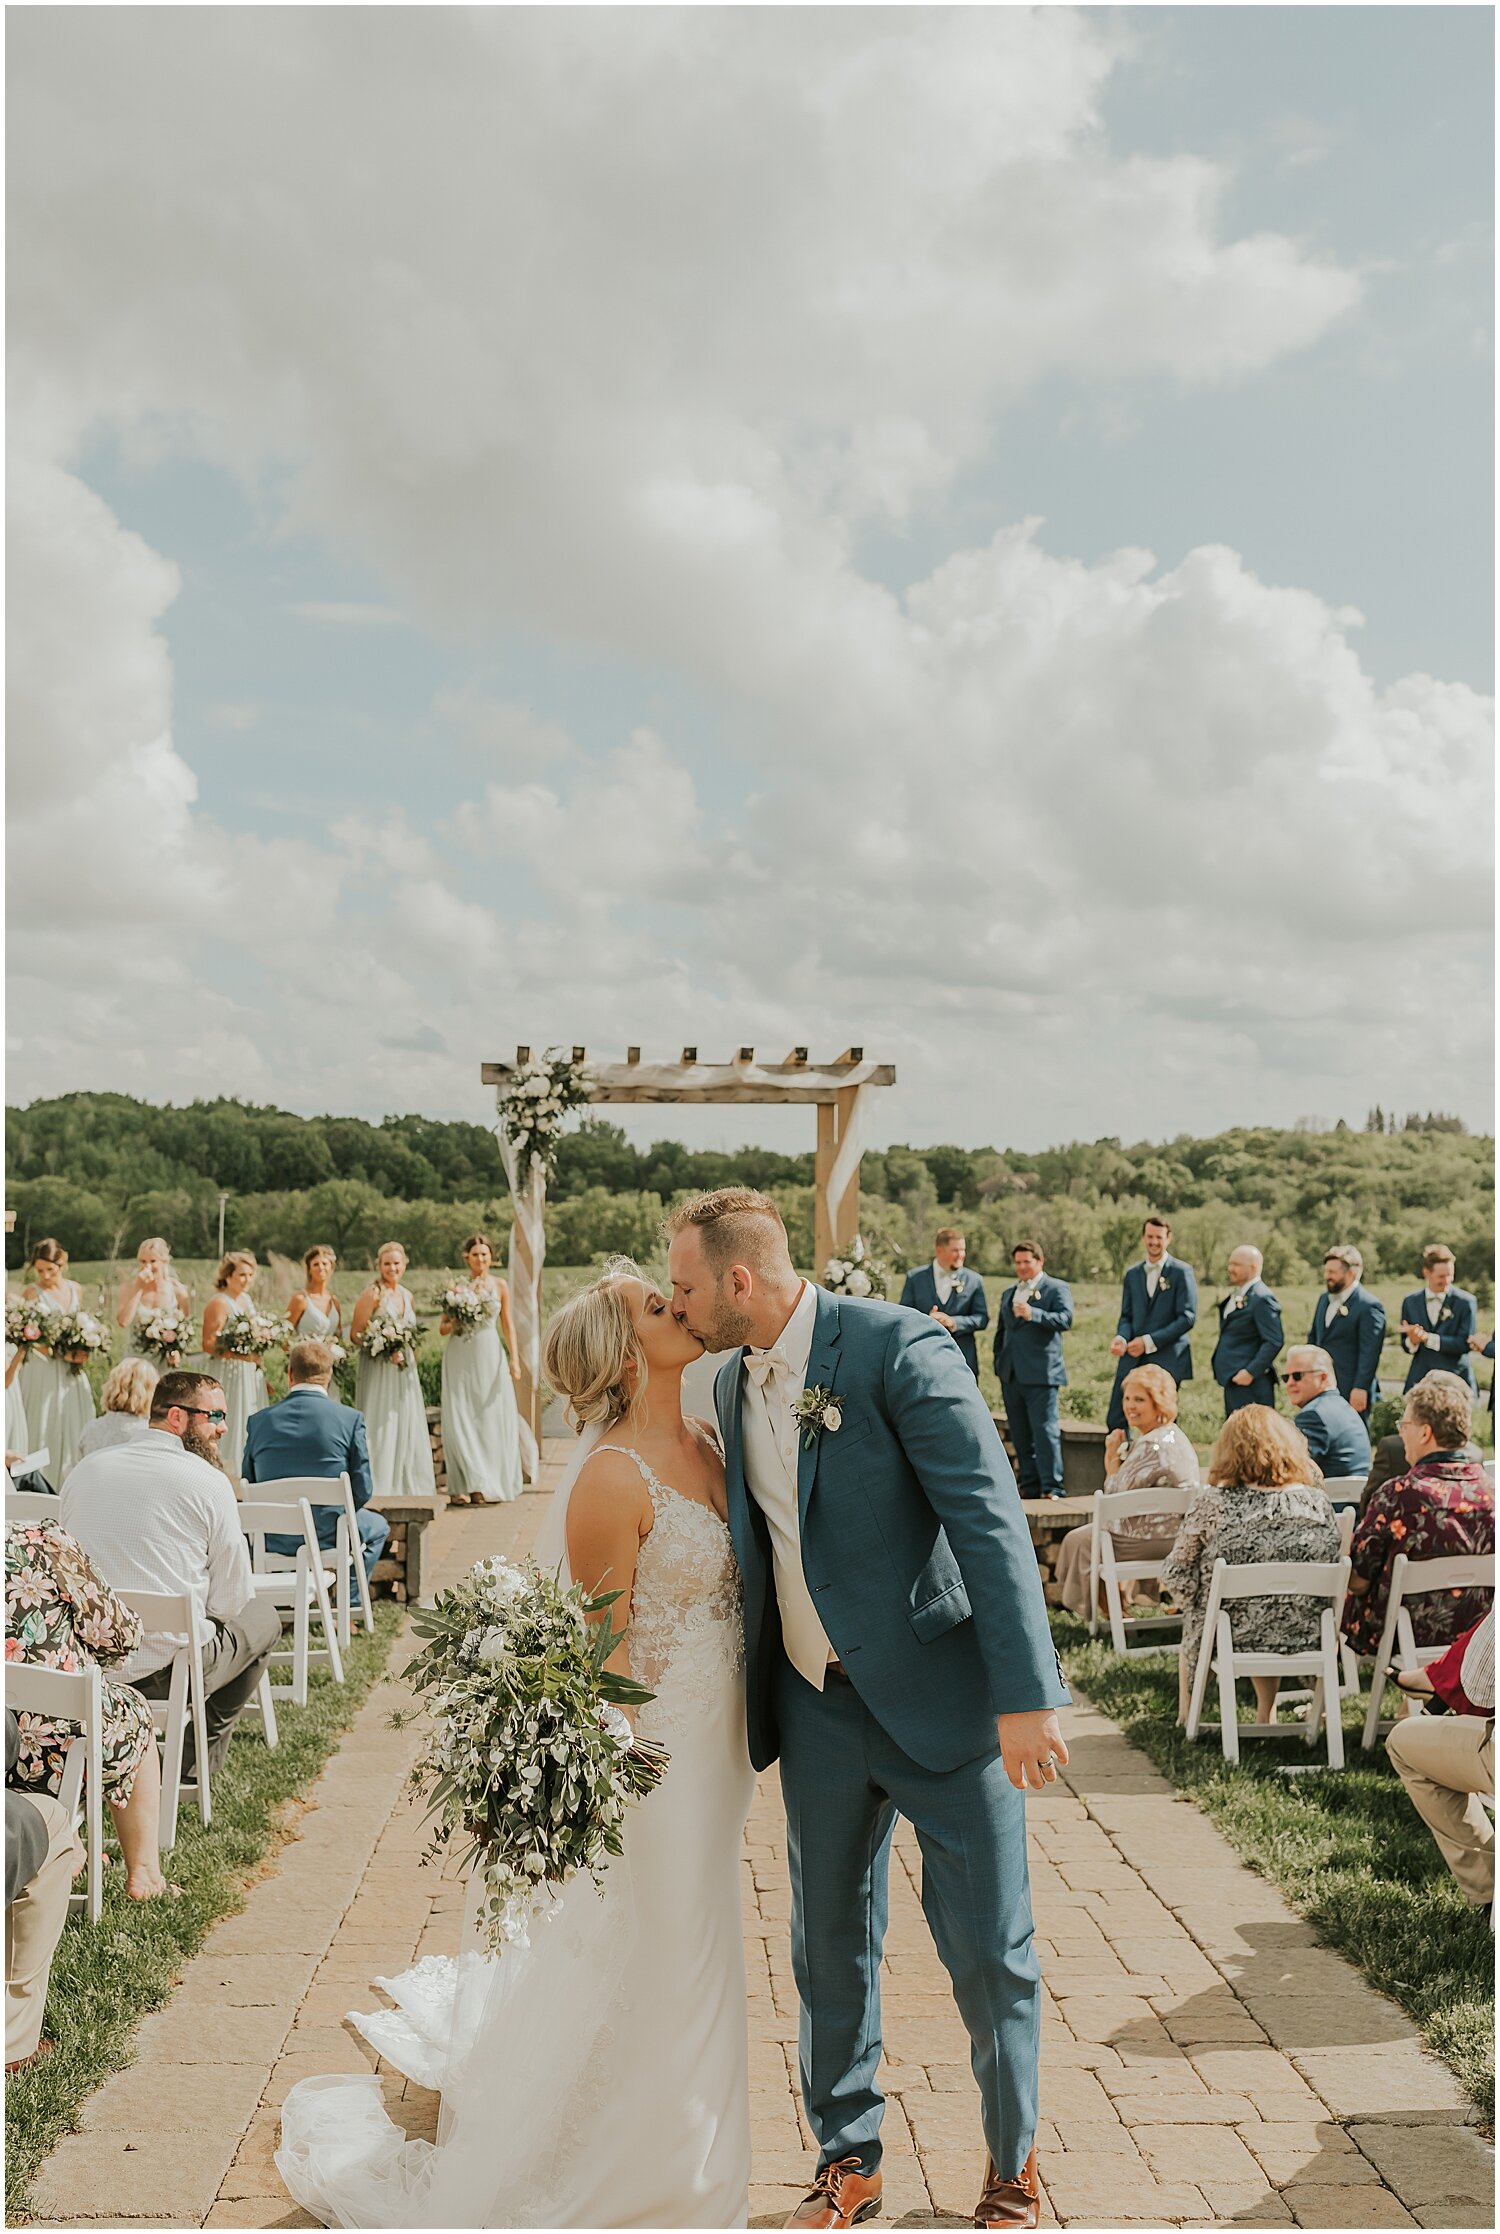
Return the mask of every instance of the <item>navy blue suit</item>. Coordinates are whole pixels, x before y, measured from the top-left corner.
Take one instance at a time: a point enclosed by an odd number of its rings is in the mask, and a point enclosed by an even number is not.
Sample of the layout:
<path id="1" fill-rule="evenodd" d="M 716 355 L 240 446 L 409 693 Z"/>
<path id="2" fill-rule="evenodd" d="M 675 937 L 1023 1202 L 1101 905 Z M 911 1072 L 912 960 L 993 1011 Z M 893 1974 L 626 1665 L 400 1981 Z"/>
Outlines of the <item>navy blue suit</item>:
<path id="1" fill-rule="evenodd" d="M 1006 1414 L 1016 1448 L 1021 1495 L 1059 1496 L 1064 1493 L 1058 1390 L 1068 1382 L 1061 1337 L 1073 1324 L 1073 1302 L 1068 1284 L 1042 1274 L 1032 1299 L 1030 1319 L 1017 1319 L 1013 1306 L 1017 1283 L 1006 1290 L 1002 1298 L 994 1342 L 994 1366 L 1002 1388 Z"/>
<path id="2" fill-rule="evenodd" d="M 1367 1429 L 1358 1412 L 1335 1390 L 1326 1390 L 1293 1412 L 1295 1423 L 1307 1442 L 1310 1454 L 1327 1479 L 1368 1476 L 1372 1453 Z"/>
<path id="3" fill-rule="evenodd" d="M 1409 1390 L 1435 1369 L 1455 1373 L 1477 1392 L 1477 1380 L 1467 1345 L 1469 1336 L 1477 1331 L 1477 1303 L 1473 1295 L 1454 1286 L 1444 1293 L 1438 1326 L 1433 1330 L 1439 1338 L 1436 1350 L 1424 1345 L 1413 1352 L 1403 1388 Z M 1403 1298 L 1401 1321 L 1428 1327 L 1427 1303 L 1429 1290 L 1424 1286 Z"/>
<path id="4" fill-rule="evenodd" d="M 1188 1338 L 1197 1318 L 1197 1283 L 1191 1267 L 1167 1253 L 1162 1258 L 1155 1294 L 1149 1293 L 1144 1260 L 1130 1266 L 1124 1276 L 1117 1336 L 1127 1342 L 1149 1335 L 1155 1350 L 1138 1356 L 1124 1355 L 1116 1361 L 1116 1373 L 1107 1415 L 1109 1428 L 1126 1427 L 1121 1385 L 1129 1372 L 1145 1364 L 1161 1365 L 1179 1385 L 1193 1376 L 1191 1347 Z"/>
<path id="5" fill-rule="evenodd" d="M 333 1399 L 319 1387 L 305 1384 L 292 1388 L 283 1400 L 251 1416 L 247 1429 L 242 1471 L 246 1483 L 270 1484 L 300 1476 L 334 1481 L 342 1472 L 349 1475 L 367 1575 L 372 1573 L 389 1537 L 389 1523 L 383 1515 L 367 1510 L 374 1489 L 363 1414 Z M 339 1514 L 326 1506 L 314 1512 L 319 1542 L 330 1550 L 335 1546 Z M 297 1553 L 300 1538 L 270 1534 L 266 1540 L 268 1550 L 289 1556 Z"/>
<path id="6" fill-rule="evenodd" d="M 965 1268 L 958 1272 L 947 1303 L 940 1306 L 934 1271 L 930 1262 L 907 1275 L 900 1300 L 901 1305 L 928 1316 L 938 1306 L 955 1321 L 951 1333 L 975 1378 L 979 1376 L 976 1335 L 989 1325 L 989 1314 L 986 1294 L 981 1277 Z"/>
<path id="7" fill-rule="evenodd" d="M 1224 1391 L 1226 1416 L 1247 1405 L 1259 1404 L 1274 1408 L 1277 1376 L 1273 1362 L 1283 1346 L 1284 1336 L 1279 1301 L 1258 1277 L 1242 1290 L 1244 1301 L 1238 1309 L 1229 1310 L 1230 1296 L 1219 1301 L 1220 1334 L 1212 1358 L 1213 1375 Z M 1234 1385 L 1233 1375 L 1248 1370 L 1253 1377 L 1248 1385 Z"/>
<path id="8" fill-rule="evenodd" d="M 1335 1298 L 1326 1293 L 1318 1299 L 1309 1338 L 1310 1345 L 1324 1349 L 1333 1361 L 1337 1391 L 1347 1401 L 1355 1387 L 1366 1391 L 1372 1408 L 1380 1393 L 1377 1371 L 1388 1322 L 1383 1304 L 1357 1282 L 1344 1296 Z"/>

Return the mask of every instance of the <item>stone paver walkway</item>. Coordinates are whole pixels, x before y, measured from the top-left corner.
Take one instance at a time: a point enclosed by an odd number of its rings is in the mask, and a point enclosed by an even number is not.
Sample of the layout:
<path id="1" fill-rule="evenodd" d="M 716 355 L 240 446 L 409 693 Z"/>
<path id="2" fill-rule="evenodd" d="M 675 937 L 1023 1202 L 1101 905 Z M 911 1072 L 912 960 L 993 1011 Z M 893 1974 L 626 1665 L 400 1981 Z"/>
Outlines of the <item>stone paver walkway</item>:
<path id="1" fill-rule="evenodd" d="M 1240 2223 L 1323 2228 L 1493 2226 L 1493 2157 L 1447 2068 L 1423 2054 L 1411 2025 L 1236 1858 L 1220 1834 L 1092 1709 L 1070 1712 L 1067 1787 L 1031 1801 L 1033 1895 L 1046 1983 L 1040 2153 L 1050 2223 L 1084 2227 Z M 462 1894 L 455 1880 L 418 1867 L 420 1820 L 398 1797 L 417 1740 L 386 1725 L 399 1691 L 387 1683 L 374 1692 L 312 1795 L 296 1841 L 193 1962 L 171 2005 L 142 2026 L 136 2062 L 100 2090 L 37 2179 L 37 2218 L 53 2225 L 298 2226 L 313 2223 L 290 2205 L 273 2166 L 280 2101 L 300 2076 L 373 2067 L 372 2051 L 342 2021 L 349 2007 L 370 2004 L 372 1974 L 456 1946 Z M 885 1969 L 885 2220 L 918 2226 L 969 2220 L 983 2156 L 966 2044 L 919 1907 L 919 1857 L 904 1825 L 897 1841 Z M 797 2015 L 788 1957 L 783 1825 L 775 1776 L 762 1781 L 747 1831 L 744 1882 L 754 2124 L 753 2223 L 778 2224 L 798 2194 L 813 2153 L 795 2087 Z M 509 1507 L 445 1513 L 432 1534 L 432 1588 L 490 1549 L 525 1553 L 545 1500 L 531 1493 Z M 377 2065 L 393 2115 L 413 2134 L 434 2132 L 438 2099 Z"/>

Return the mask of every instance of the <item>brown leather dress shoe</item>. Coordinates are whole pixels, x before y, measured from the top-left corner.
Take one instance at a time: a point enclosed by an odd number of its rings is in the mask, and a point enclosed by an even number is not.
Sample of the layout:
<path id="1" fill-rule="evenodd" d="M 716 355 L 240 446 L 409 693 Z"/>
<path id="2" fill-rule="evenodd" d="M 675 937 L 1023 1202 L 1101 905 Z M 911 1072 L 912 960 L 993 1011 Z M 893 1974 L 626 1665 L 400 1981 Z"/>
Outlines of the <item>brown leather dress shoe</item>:
<path id="1" fill-rule="evenodd" d="M 879 2171 L 866 2175 L 857 2155 L 820 2167 L 809 2192 L 785 2222 L 786 2227 L 847 2229 L 875 2217 L 880 2213 L 882 2181 Z"/>
<path id="2" fill-rule="evenodd" d="M 974 2216 L 974 2225 L 979 2228 L 1037 2228 L 1040 2222 L 1040 2198 L 1036 2169 L 1036 2153 L 1034 2145 L 1019 2174 L 1013 2178 L 1001 2179 L 992 2158 L 987 2157 L 984 2185 Z"/>

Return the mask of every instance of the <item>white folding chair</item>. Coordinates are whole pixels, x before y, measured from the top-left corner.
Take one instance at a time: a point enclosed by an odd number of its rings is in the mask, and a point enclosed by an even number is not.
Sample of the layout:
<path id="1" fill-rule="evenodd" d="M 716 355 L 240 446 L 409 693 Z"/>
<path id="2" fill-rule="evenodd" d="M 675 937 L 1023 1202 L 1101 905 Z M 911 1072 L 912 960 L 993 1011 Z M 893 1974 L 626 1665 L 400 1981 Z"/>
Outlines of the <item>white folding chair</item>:
<path id="1" fill-rule="evenodd" d="M 164 1854 L 174 1847 L 179 1801 L 182 1791 L 196 1792 L 201 1824 L 209 1826 L 212 1814 L 203 1653 L 207 1635 L 191 1594 L 120 1590 L 115 1595 L 140 1617 L 148 1634 L 186 1636 L 169 1664 L 172 1673 L 167 1699 L 148 1701 L 156 1730 L 163 1740 L 161 1813 L 159 1847 Z M 185 1783 L 182 1774 L 186 1728 L 191 1719 L 195 1744 L 195 1778 Z"/>
<path id="2" fill-rule="evenodd" d="M 340 1517 L 334 1550 L 322 1547 L 323 1561 L 332 1566 L 340 1645 L 346 1651 L 351 1643 L 353 1593 L 357 1590 L 365 1629 L 374 1630 L 373 1608 L 365 1569 L 353 1495 L 346 1471 L 335 1477 L 289 1477 L 264 1486 L 287 1498 L 305 1498 L 315 1515 L 321 1508 L 332 1508 Z M 275 1555 L 268 1555 L 268 1565 L 278 1565 Z"/>
<path id="3" fill-rule="evenodd" d="M 1091 1525 L 1089 1571 L 1089 1634 L 1097 1635 L 1099 1628 L 1098 1599 L 1103 1590 L 1114 1651 L 1123 1656 L 1140 1656 L 1146 1653 L 1175 1648 L 1173 1640 L 1131 1642 L 1132 1636 L 1180 1624 L 1180 1615 L 1172 1614 L 1128 1618 L 1124 1615 L 1121 1583 L 1159 1579 L 1165 1558 L 1119 1558 L 1112 1531 L 1121 1519 L 1145 1513 L 1161 1513 L 1177 1520 L 1189 1509 L 1197 1493 L 1193 1487 L 1160 1487 L 1126 1491 L 1099 1490 L 1094 1495 Z"/>
<path id="4" fill-rule="evenodd" d="M 23 1492 L 7 1487 L 5 1494 L 5 1516 L 7 1523 L 60 1523 L 61 1499 L 54 1495 Z"/>
<path id="5" fill-rule="evenodd" d="M 1357 1509 L 1369 1478 L 1365 1476 L 1325 1478 L 1321 1486 L 1336 1509 L 1346 1508 Z"/>
<path id="6" fill-rule="evenodd" d="M 293 1648 L 272 1652 L 271 1663 L 292 1662 L 292 1684 L 270 1686 L 271 1699 L 286 1698 L 299 1705 L 306 1705 L 309 1666 L 312 1659 L 326 1660 L 337 1683 L 344 1679 L 337 1627 L 329 1592 L 336 1579 L 334 1571 L 324 1566 L 324 1551 L 318 1542 L 311 1507 L 304 1497 L 293 1502 L 245 1501 L 239 1507 L 240 1527 L 250 1541 L 253 1585 L 257 1595 L 293 1617 Z M 264 1540 L 267 1534 L 301 1535 L 302 1541 L 294 1557 L 266 1552 Z M 320 1619 L 324 1642 L 318 1649 L 310 1646 L 310 1624 L 314 1609 Z"/>
<path id="7" fill-rule="evenodd" d="M 15 1711 L 78 1724 L 82 1733 L 69 1744 L 57 1799 L 75 1822 L 82 1804 L 87 1862 L 85 1890 L 70 1894 L 70 1907 L 84 1907 L 91 1922 L 98 1922 L 102 1909 L 104 1852 L 102 1751 L 103 1735 L 102 1674 L 97 1666 L 71 1672 L 17 1662 L 7 1663 L 5 1679 L 6 1703 Z"/>
<path id="8" fill-rule="evenodd" d="M 1309 1747 L 1316 1742 L 1327 1708 L 1327 1747 L 1329 1768 L 1344 1768 L 1338 1630 L 1351 1564 L 1346 1556 L 1335 1563 L 1269 1562 L 1234 1566 L 1217 1559 L 1212 1577 L 1186 1727 L 1188 1739 L 1197 1739 L 1211 1665 L 1217 1664 L 1221 1709 L 1220 1737 L 1225 1760 L 1237 1764 L 1242 1735 L 1285 1734 L 1285 1727 L 1271 1723 L 1241 1727 L 1238 1721 L 1235 1688 L 1238 1677 L 1312 1676 L 1312 1700 L 1304 1736 Z M 1318 1647 L 1290 1654 L 1242 1651 L 1234 1646 L 1229 1605 L 1238 1600 L 1278 1596 L 1323 1599 Z"/>
<path id="9" fill-rule="evenodd" d="M 1366 1751 L 1374 1749 L 1381 1729 L 1381 1707 L 1393 1660 L 1400 1671 L 1414 1671 L 1441 1657 L 1449 1645 L 1416 1646 L 1409 1607 L 1410 1599 L 1434 1592 L 1494 1588 L 1494 1554 L 1473 1554 L 1414 1561 L 1402 1552 L 1393 1561 L 1385 1619 L 1372 1670 L 1370 1699 L 1361 1742 Z"/>

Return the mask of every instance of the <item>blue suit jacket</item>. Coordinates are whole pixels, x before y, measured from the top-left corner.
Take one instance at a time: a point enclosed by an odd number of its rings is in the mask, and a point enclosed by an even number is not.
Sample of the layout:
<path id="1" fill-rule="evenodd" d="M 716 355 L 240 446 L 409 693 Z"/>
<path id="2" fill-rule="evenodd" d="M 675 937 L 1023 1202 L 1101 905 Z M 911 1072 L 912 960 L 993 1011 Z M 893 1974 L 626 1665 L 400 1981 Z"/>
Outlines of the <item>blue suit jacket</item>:
<path id="1" fill-rule="evenodd" d="M 1197 1282 L 1191 1267 L 1167 1253 L 1163 1259 L 1154 1297 L 1148 1290 L 1144 1260 L 1130 1266 L 1124 1275 L 1117 1335 L 1127 1341 L 1149 1335 L 1156 1346 L 1152 1353 L 1116 1361 L 1123 1371 L 1148 1363 L 1161 1364 L 1179 1383 L 1192 1378 L 1192 1355 L 1188 1337 L 1197 1320 Z"/>
<path id="2" fill-rule="evenodd" d="M 1334 1390 L 1328 1390 L 1312 1399 L 1294 1413 L 1295 1423 L 1307 1442 L 1310 1454 L 1327 1478 L 1368 1475 L 1372 1453 L 1368 1433 L 1360 1416 L 1346 1400 Z"/>
<path id="3" fill-rule="evenodd" d="M 1219 1301 L 1220 1333 L 1213 1355 L 1212 1370 L 1219 1385 L 1226 1386 L 1237 1372 L 1248 1371 L 1257 1379 L 1268 1373 L 1275 1380 L 1274 1360 L 1283 1346 L 1284 1337 L 1279 1302 L 1263 1281 L 1256 1279 L 1248 1285 L 1244 1307 L 1226 1314 L 1227 1297 Z"/>
<path id="4" fill-rule="evenodd" d="M 1031 1303 L 1031 1317 L 1025 1321 L 1015 1318 L 1013 1304 L 1017 1283 L 1008 1288 L 1002 1297 L 994 1344 L 994 1364 L 997 1375 L 1025 1387 L 1065 1386 L 1068 1382 L 1061 1337 L 1073 1325 L 1073 1302 L 1068 1284 L 1043 1275 Z"/>
<path id="5" fill-rule="evenodd" d="M 1330 1322 L 1330 1312 L 1337 1306 L 1325 1291 L 1316 1304 L 1309 1343 L 1324 1349 L 1333 1360 L 1338 1391 L 1346 1400 L 1354 1387 L 1367 1390 L 1372 1405 L 1379 1395 L 1378 1368 L 1387 1325 L 1385 1308 L 1359 1283 Z"/>
<path id="6" fill-rule="evenodd" d="M 1034 1551 L 1010 1464 L 976 1381 L 943 1328 L 895 1305 L 838 1298 L 820 1289 L 805 1385 L 830 1390 L 843 1412 L 840 1429 L 799 1436 L 798 1497 L 804 1574 L 832 1648 L 876 1721 L 909 1756 L 930 1770 L 945 1771 L 995 1750 L 997 1713 L 1054 1707 L 1069 1698 L 1052 1641 Z M 749 1748 L 757 1769 L 767 1766 L 781 1750 L 775 1696 L 783 1654 L 767 1523 L 746 1482 L 742 1433 L 743 1351 L 736 1350 L 715 1377 L 716 1409 L 725 1451 L 729 1522 L 743 1579 Z"/>
<path id="7" fill-rule="evenodd" d="M 1433 1370 L 1445 1370 L 1457 1374 L 1477 1390 L 1477 1380 L 1467 1346 L 1468 1336 L 1477 1331 L 1477 1304 L 1473 1295 L 1454 1286 L 1443 1297 L 1444 1310 L 1435 1331 L 1440 1339 L 1436 1351 L 1425 1345 L 1413 1352 L 1404 1385 L 1408 1390 Z M 1403 1298 L 1401 1321 L 1427 1326 L 1427 1290 L 1425 1285 Z"/>
<path id="8" fill-rule="evenodd" d="M 368 1502 L 374 1491 L 363 1414 L 311 1387 L 293 1388 L 284 1399 L 251 1416 L 247 1429 L 242 1471 L 245 1482 L 268 1484 L 300 1476 L 329 1479 L 348 1473 L 357 1509 Z M 336 1539 L 338 1514 L 326 1508 L 315 1514 L 319 1541 L 332 1549 Z"/>
<path id="9" fill-rule="evenodd" d="M 976 1378 L 978 1371 L 976 1335 L 988 1326 L 989 1318 L 987 1299 L 982 1279 L 966 1267 L 958 1276 L 960 1284 L 955 1286 L 944 1309 L 955 1321 L 952 1334 Z M 933 1266 L 929 1263 L 907 1275 L 900 1300 L 901 1306 L 916 1310 L 926 1316 L 939 1304 Z"/>

